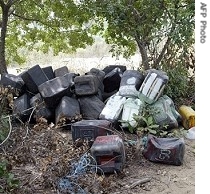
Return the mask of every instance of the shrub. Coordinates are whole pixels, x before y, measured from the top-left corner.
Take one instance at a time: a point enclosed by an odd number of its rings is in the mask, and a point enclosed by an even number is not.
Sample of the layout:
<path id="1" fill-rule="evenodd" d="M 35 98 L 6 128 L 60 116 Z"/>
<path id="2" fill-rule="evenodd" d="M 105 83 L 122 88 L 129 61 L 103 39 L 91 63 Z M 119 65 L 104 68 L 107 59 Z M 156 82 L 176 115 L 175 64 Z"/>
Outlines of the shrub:
<path id="1" fill-rule="evenodd" d="M 18 189 L 19 184 L 19 181 L 18 180 L 14 178 L 14 174 L 10 172 L 10 166 L 6 160 L 5 161 L 1 161 L 0 164 L 0 193 L 4 193 L 6 194 L 13 193 L 13 192 L 17 187 Z"/>
<path id="2" fill-rule="evenodd" d="M 181 65 L 177 65 L 174 67 L 164 65 L 163 68 L 163 69 L 167 74 L 169 78 L 169 81 L 164 90 L 164 94 L 168 95 L 174 102 L 176 106 L 177 107 L 178 107 L 183 104 L 188 105 L 194 107 L 195 99 L 195 79 L 193 73 L 191 76 L 187 68 Z"/>

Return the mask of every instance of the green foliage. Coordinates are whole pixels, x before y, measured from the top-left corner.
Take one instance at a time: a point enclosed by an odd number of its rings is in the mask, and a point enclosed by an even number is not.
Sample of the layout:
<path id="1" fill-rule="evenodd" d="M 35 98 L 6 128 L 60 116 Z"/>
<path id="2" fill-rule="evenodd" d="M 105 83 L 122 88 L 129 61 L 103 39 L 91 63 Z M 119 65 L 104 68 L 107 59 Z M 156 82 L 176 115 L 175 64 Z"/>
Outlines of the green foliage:
<path id="1" fill-rule="evenodd" d="M 6 140 L 4 139 L 8 136 L 9 130 L 9 121 L 7 117 L 0 117 L 1 118 L 0 125 L 0 143 L 4 141 L 2 140 Z"/>
<path id="2" fill-rule="evenodd" d="M 142 113 L 139 115 L 134 114 L 133 117 L 133 119 L 137 122 L 137 126 L 135 127 L 131 127 L 133 126 L 129 125 L 129 121 L 128 124 L 128 128 L 131 133 L 137 132 L 137 131 L 143 135 L 144 134 L 150 133 L 155 135 L 156 134 L 159 127 L 154 121 L 154 120 L 148 107 L 149 106 L 145 106 L 143 109 Z"/>
<path id="3" fill-rule="evenodd" d="M 155 124 L 152 116 L 148 116 L 147 118 L 142 116 L 140 116 L 139 119 L 144 121 L 145 125 L 146 126 L 141 126 L 137 128 L 137 131 L 141 134 L 146 134 L 150 133 L 151 134 L 156 135 L 158 130 L 157 130 L 159 127 L 159 125 Z"/>
<path id="4" fill-rule="evenodd" d="M 165 88 L 164 93 L 169 96 L 173 99 L 177 99 L 184 96 L 188 93 L 188 84 L 189 80 L 188 79 L 188 73 L 187 69 L 182 66 L 178 65 L 175 67 L 177 68 L 163 69 L 166 71 L 169 78 L 169 82 L 167 84 Z M 167 64 L 166 67 L 167 68 Z"/>
<path id="5" fill-rule="evenodd" d="M 183 136 L 186 132 L 187 131 L 183 128 L 170 130 L 171 131 L 164 130 L 159 128 L 159 125 L 155 124 L 155 123 L 152 116 L 144 117 L 140 116 L 139 119 L 144 121 L 146 125 L 137 127 L 136 130 L 136 131 L 139 135 L 143 137 L 144 136 L 150 134 L 154 135 L 158 137 L 183 137 Z"/>
<path id="6" fill-rule="evenodd" d="M 180 57 L 175 57 L 174 54 L 170 55 L 170 56 L 175 58 L 175 60 L 174 61 L 170 60 L 170 62 L 164 57 L 163 61 L 167 64 L 163 64 L 162 68 L 167 74 L 169 78 L 169 81 L 166 86 L 164 90 L 164 93 L 170 97 L 171 97 L 174 102 L 177 106 L 184 104 L 192 106 L 194 106 L 195 102 L 195 77 L 194 70 L 195 66 L 194 62 L 190 61 L 189 56 L 187 60 L 182 57 L 182 55 L 178 56 Z M 188 65 L 187 63 L 186 61 L 188 61 Z"/>
<path id="7" fill-rule="evenodd" d="M 150 109 L 147 104 L 147 106 L 145 106 L 141 115 L 134 115 L 134 117 L 133 117 L 136 121 L 137 122 L 137 126 L 136 127 L 132 127 L 131 125 L 128 126 L 128 130 L 132 133 L 136 133 L 140 136 L 138 137 L 143 137 L 149 134 L 156 135 L 154 136 L 161 137 L 183 137 L 183 136 L 186 132 L 187 131 L 183 129 L 185 128 L 181 128 L 170 130 L 164 130 L 164 127 L 166 128 L 168 126 L 165 126 L 162 128 L 156 123 L 155 122 L 152 115 L 153 115 L 154 111 L 158 111 L 154 109 Z"/>
<path id="8" fill-rule="evenodd" d="M 181 128 L 175 129 L 171 131 L 168 131 L 167 133 L 167 137 L 175 137 L 179 138 L 184 137 L 187 133 L 188 130 L 187 130 L 182 127 Z"/>
<path id="9" fill-rule="evenodd" d="M 156 0 L 158 1 L 150 0 L 140 0 L 136 1 L 132 0 L 126 0 L 118 1 L 114 0 L 108 1 L 99 1 L 83 0 L 81 4 L 88 11 L 92 11 L 92 21 L 93 19 L 92 29 L 95 34 L 100 33 L 106 40 L 106 42 L 113 45 L 111 52 L 115 55 L 123 54 L 126 58 L 127 57 L 135 53 L 139 48 L 142 58 L 142 63 L 147 62 L 151 66 L 149 67 L 158 68 L 161 61 L 169 45 L 178 48 L 183 48 L 183 44 L 185 49 L 190 47 L 194 42 L 194 36 L 193 38 L 194 30 L 195 2 L 192 0 Z"/>
<path id="10" fill-rule="evenodd" d="M 30 50 L 40 50 L 46 53 L 51 48 L 56 56 L 60 52 L 67 53 L 75 51 L 78 48 L 84 48 L 88 44 L 93 44 L 93 38 L 91 37 L 89 28 L 88 24 L 91 12 L 86 12 L 77 4 L 72 0 L 55 1 L 45 0 L 44 3 L 41 1 L 11 1 L 11 5 L 10 8 L 7 4 L 10 13 L 8 19 L 6 39 L 6 56 L 7 62 L 15 62 L 19 64 L 24 62 L 26 60 L 26 56 L 22 55 L 19 51 L 20 48 L 24 47 Z M 0 4 L 2 9 L 0 9 L 1 18 L 3 18 L 3 14 L 4 12 L 2 4 Z"/>
<path id="11" fill-rule="evenodd" d="M 15 189 L 19 187 L 19 180 L 18 180 L 14 178 L 14 174 L 10 172 L 10 166 L 6 160 L 5 161 L 1 161 L 0 164 L 0 193 L 10 194 L 10 193 L 12 194 Z"/>
<path id="12" fill-rule="evenodd" d="M 192 0 L 140 0 L 136 1 L 132 0 L 127 0 L 95 1 L 89 0 L 77 1 L 71 0 L 55 1 L 45 0 L 44 2 L 30 1 L 10 1 L 7 5 L 1 0 L 1 7 L 0 12 L 3 23 L 7 22 L 7 29 L 0 29 L 6 33 L 6 55 L 7 63 L 15 62 L 19 64 L 24 62 L 27 56 L 20 53 L 20 48 L 24 47 L 30 50 L 40 50 L 46 53 L 51 49 L 56 56 L 59 52 L 68 53 L 73 52 L 78 48 L 84 48 L 88 45 L 93 44 L 93 40 L 92 35 L 100 35 L 104 37 L 107 43 L 111 44 L 111 52 L 116 56 L 122 54 L 127 58 L 135 53 L 139 48 L 142 58 L 142 63 L 149 64 L 150 67 L 156 68 L 160 68 L 160 62 L 168 51 L 167 48 L 177 48 L 184 51 L 194 44 L 194 28 L 195 2 Z M 8 9 L 8 18 L 3 17 Z M 1 42 L 0 47 L 4 47 L 3 42 Z M 2 54 L 1 58 L 5 58 Z"/>
<path id="13" fill-rule="evenodd" d="M 1 100 L 0 109 L 0 143 L 7 137 L 10 129 L 9 122 L 9 117 L 5 116 L 9 114 L 13 105 L 13 101 L 14 99 L 13 97 L 15 93 L 16 97 L 18 95 L 18 91 L 16 89 L 9 87 L 4 87 L 0 85 L 0 102 Z"/>

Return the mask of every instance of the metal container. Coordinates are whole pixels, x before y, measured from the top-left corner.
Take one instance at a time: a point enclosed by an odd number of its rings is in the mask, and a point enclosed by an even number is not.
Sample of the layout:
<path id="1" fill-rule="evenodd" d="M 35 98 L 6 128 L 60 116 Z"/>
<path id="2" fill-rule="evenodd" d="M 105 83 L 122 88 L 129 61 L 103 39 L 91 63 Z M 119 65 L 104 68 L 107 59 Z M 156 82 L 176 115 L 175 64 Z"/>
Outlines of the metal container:
<path id="1" fill-rule="evenodd" d="M 101 92 L 104 92 L 104 89 L 103 80 L 105 76 L 105 72 L 99 69 L 95 68 L 91 68 L 89 72 L 86 73 L 86 75 L 92 75 L 96 76 L 99 83 L 99 88 Z"/>
<path id="2" fill-rule="evenodd" d="M 56 125 L 63 122 L 61 121 L 64 120 L 67 124 L 73 122 L 80 120 L 81 120 L 80 112 L 80 108 L 79 103 L 77 99 L 73 97 L 63 96 L 56 108 L 55 111 L 55 123 Z"/>
<path id="3" fill-rule="evenodd" d="M 21 77 L 29 90 L 31 92 L 34 94 L 37 94 L 39 92 L 38 88 L 39 86 L 47 81 L 48 81 L 48 79 L 46 75 L 42 69 L 39 65 L 36 65 L 32 67 L 26 71 L 21 74 Z"/>
<path id="4" fill-rule="evenodd" d="M 126 71 L 127 67 L 124 65 L 110 65 L 106 66 L 103 70 L 105 73 L 106 74 L 107 74 L 113 70 L 113 69 L 118 68 L 123 72 Z"/>
<path id="5" fill-rule="evenodd" d="M 21 96 L 20 96 L 14 100 L 13 115 L 18 118 L 19 117 L 22 121 L 23 122 L 27 121 L 28 117 L 29 118 L 32 111 L 30 104 L 30 98 L 31 98 L 29 94 L 27 93 L 26 93 Z"/>
<path id="6" fill-rule="evenodd" d="M 80 109 L 82 116 L 83 119 L 88 120 L 99 119 L 99 116 L 105 105 L 98 96 L 94 95 L 89 95 L 91 96 L 84 96 L 78 97 L 78 100 L 80 105 Z"/>
<path id="7" fill-rule="evenodd" d="M 44 98 L 42 98 L 40 93 L 38 93 L 30 99 L 30 103 L 31 107 L 36 107 L 36 108 L 33 115 L 34 119 L 37 120 L 41 118 L 42 117 L 48 120 L 48 122 L 51 120 L 53 120 L 54 114 L 54 110 L 49 108 L 48 108 L 43 99 Z"/>
<path id="8" fill-rule="evenodd" d="M 55 77 L 61 77 L 68 73 L 69 73 L 68 67 L 67 66 L 64 66 L 60 67 L 54 70 L 54 73 Z"/>
<path id="9" fill-rule="evenodd" d="M 22 77 L 18 75 L 18 76 L 11 74 L 4 74 L 0 79 L 0 85 L 3 85 L 4 87 L 8 87 L 12 86 L 10 87 L 17 89 L 19 93 L 20 94 L 15 94 L 15 92 L 13 92 L 14 97 L 15 96 L 18 96 L 24 94 L 25 90 L 26 90 L 26 86 L 22 78 L 20 78 Z"/>
<path id="10" fill-rule="evenodd" d="M 69 77 L 62 76 L 61 77 L 57 77 L 53 79 L 49 80 L 42 84 L 38 86 L 39 91 L 47 106 L 51 108 L 57 106 L 63 96 L 67 96 L 71 97 L 73 94 L 71 88 L 73 84 L 68 78 Z"/>
<path id="11" fill-rule="evenodd" d="M 46 75 L 49 80 L 54 79 L 52 78 L 56 78 L 55 77 L 52 66 L 46 66 L 48 67 L 43 67 L 42 69 L 43 71 Z"/>
<path id="12" fill-rule="evenodd" d="M 123 73 L 121 69 L 117 67 L 105 75 L 105 76 L 103 80 L 104 88 L 104 92 L 108 93 L 112 92 L 116 90 L 119 90 L 121 79 Z"/>

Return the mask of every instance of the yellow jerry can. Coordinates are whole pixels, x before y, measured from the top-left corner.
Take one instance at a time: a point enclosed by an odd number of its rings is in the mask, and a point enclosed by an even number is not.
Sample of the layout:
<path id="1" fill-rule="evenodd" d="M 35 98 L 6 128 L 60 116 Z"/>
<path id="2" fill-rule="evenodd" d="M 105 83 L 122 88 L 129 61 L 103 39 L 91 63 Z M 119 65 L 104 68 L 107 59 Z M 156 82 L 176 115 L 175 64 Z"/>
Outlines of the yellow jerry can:
<path id="1" fill-rule="evenodd" d="M 185 129 L 189 129 L 195 126 L 195 112 L 190 106 L 182 105 L 179 108 L 179 112 L 182 117 L 182 123 Z"/>

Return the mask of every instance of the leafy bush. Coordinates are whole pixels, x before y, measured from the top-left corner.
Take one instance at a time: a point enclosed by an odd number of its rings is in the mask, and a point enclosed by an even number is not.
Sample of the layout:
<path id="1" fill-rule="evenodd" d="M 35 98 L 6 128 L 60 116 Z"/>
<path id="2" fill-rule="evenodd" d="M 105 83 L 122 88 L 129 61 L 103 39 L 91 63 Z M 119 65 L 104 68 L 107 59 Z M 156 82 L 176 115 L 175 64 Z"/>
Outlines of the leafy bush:
<path id="1" fill-rule="evenodd" d="M 177 107 L 178 107 L 183 104 L 188 105 L 192 105 L 190 106 L 194 107 L 195 100 L 194 102 L 195 92 L 195 80 L 194 75 L 190 75 L 189 71 L 185 67 L 181 65 L 177 65 L 173 68 L 170 66 L 165 66 L 167 65 L 163 66 L 163 70 L 166 72 L 169 78 L 169 81 L 166 86 L 164 90 L 164 94 L 168 95 L 174 102 Z"/>
<path id="2" fill-rule="evenodd" d="M 6 87 L 0 86 L 0 102 L 1 100 L 0 109 L 0 143 L 6 138 L 9 132 L 9 117 L 5 115 L 9 115 L 9 114 L 11 111 L 12 110 L 14 97 L 13 98 L 14 93 L 16 95 L 18 94 L 16 90 L 15 89 L 10 87 Z"/>
<path id="3" fill-rule="evenodd" d="M 143 137 L 149 134 L 156 135 L 154 136 L 161 137 L 179 137 L 183 136 L 185 132 L 187 131 L 183 129 L 185 128 L 181 128 L 169 130 L 165 130 L 163 129 L 168 127 L 167 126 L 163 126 L 163 128 L 160 128 L 160 127 L 154 120 L 152 116 L 152 111 L 156 111 L 156 110 L 148 108 L 148 106 L 145 106 L 141 114 L 142 115 L 134 115 L 133 117 L 136 121 L 137 122 L 137 126 L 136 127 L 132 127 L 128 122 L 128 130 L 132 133 L 136 133 L 141 137 Z"/>
<path id="4" fill-rule="evenodd" d="M 0 143 L 2 143 L 8 135 L 9 131 L 9 124 L 8 117 L 3 117 L 2 119 L 1 117 L 0 126 Z"/>
<path id="5" fill-rule="evenodd" d="M 19 180 L 18 180 L 14 178 L 14 174 L 10 172 L 10 166 L 6 160 L 5 161 L 1 161 L 0 164 L 0 193 L 3 193 L 8 194 L 13 193 L 13 192 L 17 187 L 18 189 L 19 184 Z"/>

